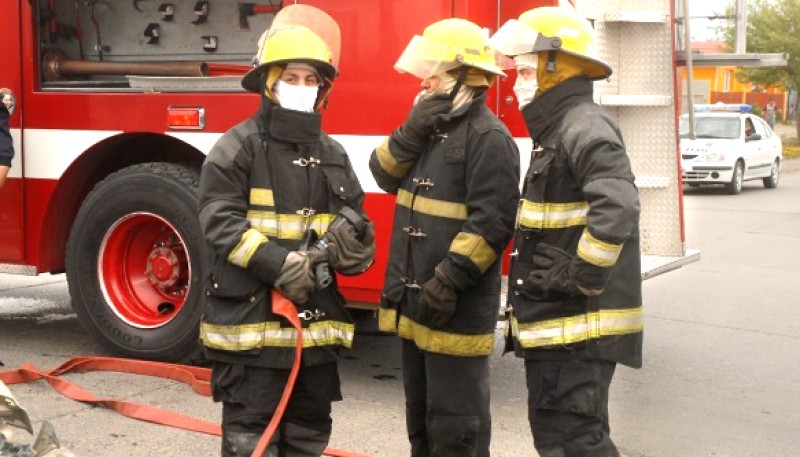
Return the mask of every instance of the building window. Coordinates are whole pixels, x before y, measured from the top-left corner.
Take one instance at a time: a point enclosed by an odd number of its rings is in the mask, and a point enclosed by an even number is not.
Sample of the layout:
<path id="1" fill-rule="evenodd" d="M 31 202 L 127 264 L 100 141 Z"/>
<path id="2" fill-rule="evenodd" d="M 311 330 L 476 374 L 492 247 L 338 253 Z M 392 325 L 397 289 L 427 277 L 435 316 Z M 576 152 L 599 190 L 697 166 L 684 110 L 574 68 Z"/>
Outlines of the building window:
<path id="1" fill-rule="evenodd" d="M 724 74 L 723 91 L 724 92 L 730 92 L 731 88 L 732 70 L 725 70 Z"/>

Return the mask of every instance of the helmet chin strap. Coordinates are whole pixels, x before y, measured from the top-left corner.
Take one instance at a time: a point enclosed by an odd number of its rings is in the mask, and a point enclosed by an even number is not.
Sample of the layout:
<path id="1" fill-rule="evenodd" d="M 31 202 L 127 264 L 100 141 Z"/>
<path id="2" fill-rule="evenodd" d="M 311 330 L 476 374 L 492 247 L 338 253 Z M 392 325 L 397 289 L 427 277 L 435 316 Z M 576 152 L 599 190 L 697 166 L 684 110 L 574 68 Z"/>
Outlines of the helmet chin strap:
<path id="1" fill-rule="evenodd" d="M 554 51 L 549 51 L 548 54 L 548 60 L 546 66 L 546 68 L 547 72 L 554 73 L 556 70 L 556 52 Z"/>
<path id="2" fill-rule="evenodd" d="M 467 76 L 468 67 L 462 66 L 459 71 L 459 75 L 457 80 L 449 95 L 448 96 L 449 100 L 453 101 L 457 95 L 461 87 L 465 81 Z"/>

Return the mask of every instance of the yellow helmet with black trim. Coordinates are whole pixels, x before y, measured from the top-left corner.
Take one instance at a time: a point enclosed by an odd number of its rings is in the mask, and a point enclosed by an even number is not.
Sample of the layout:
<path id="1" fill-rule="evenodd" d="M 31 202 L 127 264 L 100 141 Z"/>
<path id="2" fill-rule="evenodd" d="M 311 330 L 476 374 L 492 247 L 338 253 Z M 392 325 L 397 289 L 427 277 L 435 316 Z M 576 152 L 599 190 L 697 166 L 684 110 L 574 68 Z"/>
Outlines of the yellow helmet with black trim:
<path id="1" fill-rule="evenodd" d="M 490 44 L 503 54 L 513 57 L 520 54 L 556 51 L 573 55 L 585 63 L 584 69 L 587 76 L 592 79 L 604 79 L 612 74 L 610 66 L 598 58 L 596 43 L 596 33 L 589 22 L 570 7 L 541 7 L 529 10 L 520 15 L 518 20 L 509 20 L 490 38 Z"/>
<path id="2" fill-rule="evenodd" d="M 422 35 L 415 35 L 411 40 L 393 67 L 400 72 L 408 72 L 422 79 L 433 76 L 437 76 L 461 66 L 472 67 L 492 75 L 505 75 L 501 69 L 496 63 L 494 50 L 488 46 L 488 35 L 486 31 L 472 22 L 458 18 L 449 18 L 434 23 L 425 28 Z"/>
<path id="3" fill-rule="evenodd" d="M 265 68 L 274 64 L 282 65 L 291 62 L 298 62 L 307 63 L 313 66 L 325 77 L 332 81 L 337 76 L 337 70 L 333 63 L 333 55 L 325 41 L 307 27 L 296 25 L 289 25 L 267 30 L 261 38 L 254 68 L 245 75 L 242 80 L 242 86 L 250 92 L 260 92 L 261 88 L 260 83 L 261 75 Z"/>

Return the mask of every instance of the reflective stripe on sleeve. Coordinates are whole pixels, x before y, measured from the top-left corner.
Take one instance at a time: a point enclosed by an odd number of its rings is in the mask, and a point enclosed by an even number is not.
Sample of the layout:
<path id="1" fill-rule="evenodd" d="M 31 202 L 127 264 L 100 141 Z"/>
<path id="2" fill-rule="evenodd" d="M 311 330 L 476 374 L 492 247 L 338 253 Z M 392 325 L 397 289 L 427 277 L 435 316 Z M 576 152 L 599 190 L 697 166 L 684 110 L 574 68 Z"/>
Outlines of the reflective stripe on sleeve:
<path id="1" fill-rule="evenodd" d="M 306 216 L 295 214 L 279 214 L 272 211 L 268 211 L 248 210 L 247 217 L 252 227 L 262 234 L 272 238 L 287 240 L 301 240 L 305 231 L 309 229 L 313 229 L 320 235 L 326 233 L 329 225 L 336 217 L 336 214 L 323 213 Z"/>
<path id="2" fill-rule="evenodd" d="M 297 330 L 293 328 L 280 327 L 279 322 L 267 322 L 252 324 L 230 325 L 218 325 L 202 322 L 200 333 L 204 346 L 213 349 L 229 351 L 244 351 L 261 348 L 270 347 L 290 348 L 295 347 L 297 339 Z M 339 345 L 351 348 L 354 334 L 354 325 L 345 322 L 335 321 L 323 321 L 310 324 L 308 328 L 303 329 L 303 348 Z"/>
<path id="3" fill-rule="evenodd" d="M 630 334 L 642 332 L 644 324 L 642 307 L 628 309 L 612 310 L 604 310 L 563 318 L 559 318 L 533 323 L 519 323 L 514 315 L 511 319 L 511 328 L 512 334 L 519 342 L 523 348 L 533 348 L 549 346 L 565 345 L 610 336 Z"/>
<path id="4" fill-rule="evenodd" d="M 260 206 L 275 206 L 273 192 L 271 189 L 259 188 L 250 188 L 250 204 Z"/>
<path id="5" fill-rule="evenodd" d="M 249 262 L 260 245 L 268 242 L 268 238 L 256 230 L 252 228 L 245 231 L 239 242 L 229 254 L 227 260 L 236 265 L 243 268 L 247 268 Z"/>
<path id="6" fill-rule="evenodd" d="M 577 255 L 584 260 L 594 265 L 607 268 L 616 264 L 622 249 L 623 245 L 604 242 L 592 236 L 588 229 L 584 229 L 577 248 Z"/>
<path id="7" fill-rule="evenodd" d="M 467 257 L 478 269 L 483 274 L 493 263 L 497 259 L 497 254 L 481 235 L 465 232 L 459 232 L 450 245 L 450 251 Z"/>
<path id="8" fill-rule="evenodd" d="M 557 203 L 538 203 L 523 199 L 520 205 L 517 218 L 517 224 L 519 228 L 540 229 L 552 229 L 565 228 L 575 226 L 586 225 L 586 217 L 589 207 L 587 202 Z"/>
<path id="9" fill-rule="evenodd" d="M 405 176 L 413 164 L 413 162 L 399 163 L 391 153 L 389 145 L 389 136 L 376 148 L 376 153 L 379 165 L 386 173 L 395 178 L 401 178 Z"/>
<path id="10" fill-rule="evenodd" d="M 465 204 L 429 198 L 417 195 L 416 197 L 410 192 L 404 189 L 399 189 L 397 195 L 396 204 L 407 207 L 418 213 L 458 220 L 467 220 L 468 216 L 467 206 Z M 412 199 L 413 201 L 413 209 L 412 206 Z"/>

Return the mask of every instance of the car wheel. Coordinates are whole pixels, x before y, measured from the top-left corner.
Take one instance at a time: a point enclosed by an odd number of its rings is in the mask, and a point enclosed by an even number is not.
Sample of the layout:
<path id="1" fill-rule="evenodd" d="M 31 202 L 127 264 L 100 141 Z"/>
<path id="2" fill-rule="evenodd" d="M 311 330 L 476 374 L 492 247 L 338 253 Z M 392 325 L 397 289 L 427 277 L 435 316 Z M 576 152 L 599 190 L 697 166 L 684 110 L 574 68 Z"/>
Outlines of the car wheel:
<path id="1" fill-rule="evenodd" d="M 744 166 L 742 161 L 737 161 L 735 165 L 731 182 L 726 185 L 726 189 L 729 194 L 734 195 L 738 194 L 742 191 L 743 177 L 743 170 Z"/>
<path id="2" fill-rule="evenodd" d="M 780 174 L 780 163 L 777 158 L 773 163 L 771 169 L 770 176 L 763 179 L 763 184 L 765 188 L 773 189 L 777 187 L 779 182 Z"/>

